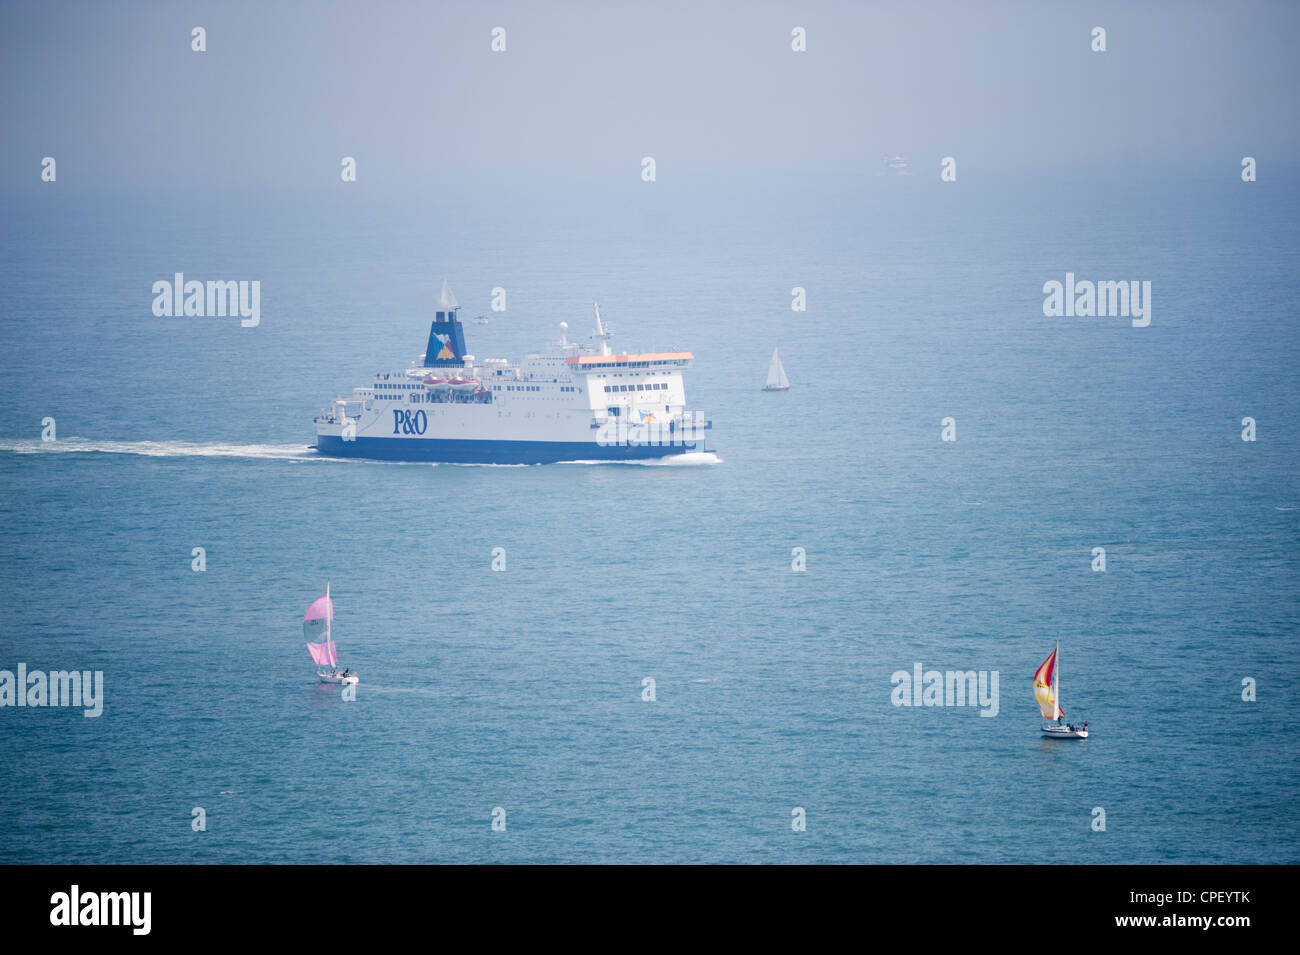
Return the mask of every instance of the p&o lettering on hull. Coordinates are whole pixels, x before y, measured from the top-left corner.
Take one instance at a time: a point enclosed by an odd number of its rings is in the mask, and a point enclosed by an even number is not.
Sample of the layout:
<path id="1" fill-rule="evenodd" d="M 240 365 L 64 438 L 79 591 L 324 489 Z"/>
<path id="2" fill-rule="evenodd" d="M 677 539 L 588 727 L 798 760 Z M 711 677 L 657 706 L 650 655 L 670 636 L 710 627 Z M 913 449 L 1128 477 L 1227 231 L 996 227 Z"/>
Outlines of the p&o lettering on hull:
<path id="1" fill-rule="evenodd" d="M 422 410 L 418 410 L 412 413 L 409 409 L 393 409 L 394 423 L 393 434 L 420 435 L 425 434 L 427 427 L 427 414 Z"/>

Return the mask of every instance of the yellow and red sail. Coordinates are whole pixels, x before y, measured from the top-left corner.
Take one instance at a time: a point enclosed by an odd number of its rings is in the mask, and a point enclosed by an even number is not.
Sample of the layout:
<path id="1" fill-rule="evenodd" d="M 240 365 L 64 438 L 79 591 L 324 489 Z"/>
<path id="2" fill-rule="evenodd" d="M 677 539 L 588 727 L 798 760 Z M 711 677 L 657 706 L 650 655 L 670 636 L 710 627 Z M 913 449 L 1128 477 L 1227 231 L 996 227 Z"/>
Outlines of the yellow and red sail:
<path id="1" fill-rule="evenodd" d="M 1055 680 L 1058 649 L 1054 649 L 1047 659 L 1038 668 L 1033 679 L 1034 693 L 1044 719 L 1055 720 L 1060 716 L 1064 716 L 1064 712 L 1060 709 L 1056 696 L 1056 684 Z"/>

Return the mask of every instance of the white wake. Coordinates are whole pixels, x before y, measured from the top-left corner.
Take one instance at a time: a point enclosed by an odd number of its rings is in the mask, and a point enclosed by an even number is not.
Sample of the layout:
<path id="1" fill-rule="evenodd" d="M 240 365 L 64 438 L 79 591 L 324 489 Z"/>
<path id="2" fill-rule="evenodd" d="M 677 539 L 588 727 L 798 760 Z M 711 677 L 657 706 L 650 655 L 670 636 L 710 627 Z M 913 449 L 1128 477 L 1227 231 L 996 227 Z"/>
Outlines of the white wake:
<path id="1" fill-rule="evenodd" d="M 18 454 L 84 454 L 89 453 L 120 454 L 161 457 L 245 458 L 290 461 L 336 461 L 340 460 L 319 455 L 310 447 L 300 444 L 273 445 L 267 444 L 252 444 L 200 443 L 176 441 L 129 441 L 93 440 L 75 437 L 46 442 L 37 439 L 25 440 L 0 439 L 0 451 Z"/>
<path id="2" fill-rule="evenodd" d="M 566 461 L 557 463 L 573 465 L 609 465 L 659 467 L 685 467 L 710 466 L 725 463 L 715 452 L 704 452 L 689 452 L 669 455 L 661 458 L 645 459 L 617 460 L 598 459 Z"/>

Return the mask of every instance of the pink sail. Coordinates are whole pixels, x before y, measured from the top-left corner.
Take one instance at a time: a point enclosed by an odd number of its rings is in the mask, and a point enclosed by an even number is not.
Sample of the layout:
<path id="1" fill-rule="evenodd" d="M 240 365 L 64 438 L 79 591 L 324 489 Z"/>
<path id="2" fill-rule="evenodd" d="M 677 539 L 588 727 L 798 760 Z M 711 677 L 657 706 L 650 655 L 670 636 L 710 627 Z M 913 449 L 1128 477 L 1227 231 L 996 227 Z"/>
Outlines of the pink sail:
<path id="1" fill-rule="evenodd" d="M 338 662 L 335 644 L 332 639 L 322 643 L 306 643 L 314 662 L 319 665 L 334 665 Z"/>
<path id="2" fill-rule="evenodd" d="M 319 665 L 333 665 L 337 663 L 337 652 L 330 633 L 330 627 L 333 615 L 332 602 L 328 593 L 312 603 L 303 617 L 303 633 L 314 662 Z"/>
<path id="3" fill-rule="evenodd" d="M 319 598 L 310 605 L 304 616 L 304 621 L 315 620 L 332 620 L 333 614 L 332 602 L 329 596 L 327 595 Z"/>

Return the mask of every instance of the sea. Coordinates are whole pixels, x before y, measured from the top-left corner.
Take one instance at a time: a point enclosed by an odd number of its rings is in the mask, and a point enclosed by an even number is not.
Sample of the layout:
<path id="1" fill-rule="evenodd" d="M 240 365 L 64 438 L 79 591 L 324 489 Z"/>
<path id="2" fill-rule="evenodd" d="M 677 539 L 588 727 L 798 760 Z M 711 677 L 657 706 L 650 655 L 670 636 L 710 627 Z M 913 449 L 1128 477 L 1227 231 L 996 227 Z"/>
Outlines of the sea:
<path id="1" fill-rule="evenodd" d="M 102 671 L 102 714 L 73 707 L 0 707 L 0 863 L 1300 863 L 1300 741 L 1290 725 L 1300 703 L 1300 340 L 1294 299 L 1300 278 L 1300 196 L 1292 176 L 1242 183 L 1234 160 L 1214 169 L 964 175 L 689 171 L 679 175 L 455 181 L 401 195 L 354 184 L 251 195 L 238 189 L 95 191 L 64 182 L 9 190 L 1 200 L 0 669 Z M 713 420 L 708 456 L 659 463 L 460 466 L 325 459 L 313 452 L 313 418 L 333 398 L 419 356 L 444 277 L 461 304 L 470 353 L 518 360 L 559 335 L 585 340 L 597 301 L 618 350 L 691 350 L 688 401 Z M 181 272 L 187 279 L 260 281 L 260 320 L 154 316 L 152 284 Z M 1045 315 L 1045 283 L 1150 281 L 1150 319 Z M 341 661 L 361 675 L 354 699 L 318 682 L 300 630 L 303 612 L 329 585 Z M 991 705 L 900 705 L 899 677 L 917 668 L 997 678 Z M 1090 723 L 1086 741 L 1045 740 L 1031 679 L 1057 644 L 1065 717 Z M 787 393 L 761 391 L 774 347 L 792 383 Z"/>

